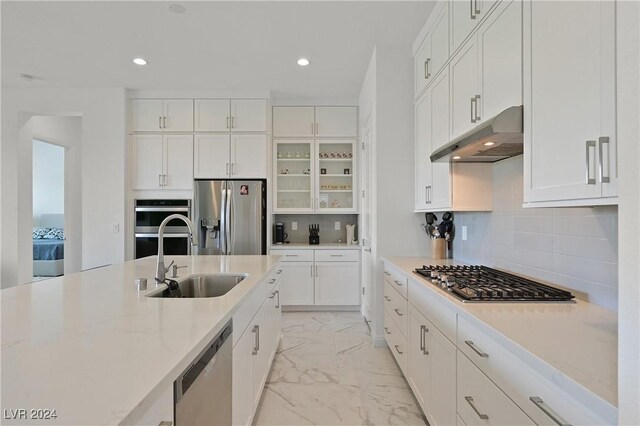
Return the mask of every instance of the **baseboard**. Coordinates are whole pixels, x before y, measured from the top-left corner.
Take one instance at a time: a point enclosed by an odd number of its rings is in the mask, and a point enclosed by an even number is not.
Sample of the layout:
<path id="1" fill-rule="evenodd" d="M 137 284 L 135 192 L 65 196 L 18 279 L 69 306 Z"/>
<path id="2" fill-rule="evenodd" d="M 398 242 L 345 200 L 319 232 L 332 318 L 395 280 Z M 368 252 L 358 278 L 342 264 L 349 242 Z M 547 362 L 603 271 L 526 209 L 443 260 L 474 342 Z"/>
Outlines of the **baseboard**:
<path id="1" fill-rule="evenodd" d="M 388 347 L 388 345 L 384 337 L 385 336 L 379 335 L 381 336 L 372 336 L 372 340 L 375 347 Z"/>

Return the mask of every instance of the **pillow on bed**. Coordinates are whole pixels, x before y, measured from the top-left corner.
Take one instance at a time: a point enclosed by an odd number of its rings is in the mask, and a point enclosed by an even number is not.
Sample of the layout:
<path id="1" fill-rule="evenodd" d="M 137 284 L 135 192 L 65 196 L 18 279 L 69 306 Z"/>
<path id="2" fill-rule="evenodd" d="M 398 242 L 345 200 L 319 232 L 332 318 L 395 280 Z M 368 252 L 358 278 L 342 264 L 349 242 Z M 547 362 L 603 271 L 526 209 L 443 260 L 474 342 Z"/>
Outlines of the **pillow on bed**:
<path id="1" fill-rule="evenodd" d="M 64 232 L 62 228 L 47 228 L 48 232 L 41 238 L 46 239 L 56 239 L 60 240 L 64 239 Z"/>
<path id="2" fill-rule="evenodd" d="M 52 228 L 34 228 L 33 231 L 33 239 L 44 239 L 51 229 Z"/>

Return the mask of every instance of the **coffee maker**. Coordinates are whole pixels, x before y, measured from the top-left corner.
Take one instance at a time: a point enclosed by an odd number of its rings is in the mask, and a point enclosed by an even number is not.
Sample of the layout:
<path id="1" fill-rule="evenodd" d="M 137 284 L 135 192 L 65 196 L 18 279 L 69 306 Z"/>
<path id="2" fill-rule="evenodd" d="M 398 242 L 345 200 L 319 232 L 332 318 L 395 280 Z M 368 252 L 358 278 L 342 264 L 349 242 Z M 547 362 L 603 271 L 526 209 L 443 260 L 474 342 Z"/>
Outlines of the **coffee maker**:
<path id="1" fill-rule="evenodd" d="M 288 234 L 285 232 L 284 223 L 275 223 L 274 243 L 279 245 L 285 243 L 286 239 L 288 238 Z"/>

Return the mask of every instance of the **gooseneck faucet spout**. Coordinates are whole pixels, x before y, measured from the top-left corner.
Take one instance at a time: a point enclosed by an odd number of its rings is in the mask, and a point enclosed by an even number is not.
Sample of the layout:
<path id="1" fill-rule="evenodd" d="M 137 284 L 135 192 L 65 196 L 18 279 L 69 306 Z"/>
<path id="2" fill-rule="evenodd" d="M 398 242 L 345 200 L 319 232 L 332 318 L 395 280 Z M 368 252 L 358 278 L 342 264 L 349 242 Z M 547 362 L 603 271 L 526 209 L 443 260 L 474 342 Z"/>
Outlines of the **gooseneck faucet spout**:
<path id="1" fill-rule="evenodd" d="M 189 237 L 193 246 L 198 246 L 198 240 L 197 233 L 195 232 L 193 223 L 185 216 L 178 214 L 172 214 L 163 220 L 159 227 L 158 234 L 158 255 L 157 259 L 156 282 L 160 283 L 164 283 L 166 275 L 170 268 L 165 268 L 164 262 L 163 243 L 164 231 L 167 223 L 174 219 L 179 219 L 183 221 L 187 224 L 189 231 Z"/>

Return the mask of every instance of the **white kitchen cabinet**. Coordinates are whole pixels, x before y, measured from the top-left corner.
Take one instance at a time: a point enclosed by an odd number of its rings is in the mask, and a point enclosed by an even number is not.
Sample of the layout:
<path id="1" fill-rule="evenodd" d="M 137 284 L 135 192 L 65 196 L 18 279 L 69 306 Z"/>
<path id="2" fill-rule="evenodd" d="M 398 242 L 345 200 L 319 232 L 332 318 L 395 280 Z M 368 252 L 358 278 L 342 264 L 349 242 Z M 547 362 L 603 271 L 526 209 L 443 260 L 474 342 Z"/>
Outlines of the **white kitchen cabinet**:
<path id="1" fill-rule="evenodd" d="M 233 368 L 232 376 L 233 380 L 232 393 L 232 424 L 246 426 L 250 424 L 253 414 L 254 405 L 252 404 L 253 398 L 253 393 L 252 389 L 253 383 L 253 357 L 252 353 L 255 346 L 255 334 L 250 326 L 245 330 L 234 330 L 234 333 L 243 333 L 233 349 Z"/>
<path id="2" fill-rule="evenodd" d="M 267 126 L 268 106 L 266 99 L 195 99 L 195 131 L 208 132 L 268 132 Z"/>
<path id="3" fill-rule="evenodd" d="M 384 315 L 384 336 L 388 346 L 398 365 L 405 376 L 407 376 L 408 368 L 408 342 L 405 336 L 402 335 L 394 321 L 392 320 L 389 312 L 385 310 Z"/>
<path id="4" fill-rule="evenodd" d="M 503 425 L 507 426 L 536 425 L 533 421 L 475 366 L 469 360 L 465 355 L 458 351 L 457 357 L 458 367 L 457 396 L 457 406 L 458 414 L 466 425 Z"/>
<path id="5" fill-rule="evenodd" d="M 315 137 L 343 137 L 352 138 L 356 137 L 358 133 L 357 124 L 358 120 L 356 107 L 346 106 L 340 106 L 336 107 L 315 107 Z"/>
<path id="6" fill-rule="evenodd" d="M 473 31 L 487 15 L 488 13 L 498 0 L 458 0 L 448 2 L 451 6 L 451 52 L 454 52 Z"/>
<path id="7" fill-rule="evenodd" d="M 280 288 L 280 301 L 282 305 L 334 305 L 351 306 L 360 304 L 360 287 L 359 272 L 360 268 L 359 251 L 355 250 L 305 249 L 299 250 L 271 249 L 269 253 L 283 256 L 280 265 L 283 272 L 279 282 Z"/>
<path id="8" fill-rule="evenodd" d="M 161 425 L 166 425 L 170 426 L 173 424 L 174 416 L 174 393 L 173 384 L 170 384 L 163 390 L 158 398 L 142 415 L 139 420 L 136 421 L 136 425 L 154 426 Z"/>
<path id="9" fill-rule="evenodd" d="M 273 108 L 273 137 L 313 137 L 315 133 L 315 110 L 313 106 L 279 106 Z"/>
<path id="10" fill-rule="evenodd" d="M 302 106 L 278 106 L 273 108 L 273 137 L 297 137 L 301 138 L 308 137 L 352 138 L 357 136 L 357 107 L 346 106 L 324 107 Z"/>
<path id="11" fill-rule="evenodd" d="M 315 269 L 315 297 L 314 301 L 316 305 L 360 305 L 359 262 L 316 262 Z"/>
<path id="12" fill-rule="evenodd" d="M 423 41 L 415 57 L 415 92 L 416 98 L 432 82 L 434 78 L 447 62 L 449 58 L 449 22 L 448 15 L 449 7 L 448 2 L 442 1 L 437 4 L 432 14 L 435 18 L 430 18 L 429 26 L 430 30 Z"/>
<path id="13" fill-rule="evenodd" d="M 195 177 L 207 179 L 242 178 L 266 178 L 267 135 L 210 135 L 196 134 L 195 139 L 195 145 L 193 162 L 195 166 Z"/>
<path id="14" fill-rule="evenodd" d="M 135 132 L 144 131 L 175 131 L 184 132 L 193 131 L 193 99 L 132 99 L 131 104 L 131 131 Z"/>
<path id="15" fill-rule="evenodd" d="M 133 189 L 191 189 L 193 184 L 193 135 L 172 135 L 132 135 L 134 154 L 133 162 L 135 171 Z"/>
<path id="16" fill-rule="evenodd" d="M 268 352 L 268 342 L 265 341 L 266 332 L 265 313 L 269 303 L 264 303 L 253 319 L 248 330 L 253 335 L 254 343 L 252 350 L 252 405 L 255 409 L 259 405 L 261 393 L 265 383 L 268 371 L 267 366 L 269 353 Z M 267 346 L 265 349 L 265 342 Z"/>
<path id="17" fill-rule="evenodd" d="M 478 30 L 461 48 L 450 62 L 451 82 L 451 140 L 455 138 L 508 108 L 522 104 L 522 12 L 520 0 L 500 1 L 500 3 Z"/>
<path id="18" fill-rule="evenodd" d="M 617 204 L 617 165 L 615 105 L 615 2 L 525 2 L 524 9 L 524 142 L 524 201 L 532 206 L 542 202 L 547 206 Z"/>
<path id="19" fill-rule="evenodd" d="M 409 337 L 408 360 L 408 374 L 407 378 L 416 399 L 425 414 L 431 413 L 430 361 L 429 355 L 427 330 L 429 322 L 415 307 L 409 306 Z"/>
<path id="20" fill-rule="evenodd" d="M 280 338 L 281 322 L 281 310 L 279 284 L 275 284 L 269 291 L 267 299 L 265 303 L 265 330 L 266 340 L 264 346 L 269 365 L 271 364 L 275 356 Z M 283 272 L 282 268 L 278 269 Z"/>
<path id="21" fill-rule="evenodd" d="M 357 208 L 355 193 L 357 181 L 355 140 L 303 140 L 289 139 L 273 141 L 273 170 L 275 186 L 274 212 L 296 212 L 329 211 L 337 213 L 356 212 Z"/>
<path id="22" fill-rule="evenodd" d="M 284 305 L 314 305 L 314 262 L 281 262 L 281 266 L 283 270 L 282 276 L 280 280 L 281 302 Z M 275 251 L 271 252 L 275 254 L 279 254 Z"/>

